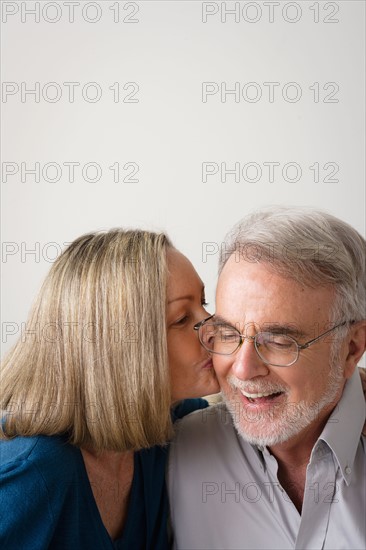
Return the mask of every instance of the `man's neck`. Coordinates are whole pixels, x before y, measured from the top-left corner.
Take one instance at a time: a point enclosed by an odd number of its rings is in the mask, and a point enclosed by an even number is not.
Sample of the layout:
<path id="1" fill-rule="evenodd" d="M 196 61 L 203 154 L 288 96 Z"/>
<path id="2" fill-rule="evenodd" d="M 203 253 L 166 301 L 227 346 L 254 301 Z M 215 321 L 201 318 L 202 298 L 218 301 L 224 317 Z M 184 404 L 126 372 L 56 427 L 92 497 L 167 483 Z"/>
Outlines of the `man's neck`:
<path id="1" fill-rule="evenodd" d="M 336 404 L 333 404 L 325 410 L 323 415 L 299 434 L 289 440 L 277 445 L 270 447 L 269 450 L 276 459 L 278 464 L 278 479 L 285 490 L 300 513 L 302 508 L 306 479 L 306 471 L 310 458 L 312 450 L 323 430 Z"/>

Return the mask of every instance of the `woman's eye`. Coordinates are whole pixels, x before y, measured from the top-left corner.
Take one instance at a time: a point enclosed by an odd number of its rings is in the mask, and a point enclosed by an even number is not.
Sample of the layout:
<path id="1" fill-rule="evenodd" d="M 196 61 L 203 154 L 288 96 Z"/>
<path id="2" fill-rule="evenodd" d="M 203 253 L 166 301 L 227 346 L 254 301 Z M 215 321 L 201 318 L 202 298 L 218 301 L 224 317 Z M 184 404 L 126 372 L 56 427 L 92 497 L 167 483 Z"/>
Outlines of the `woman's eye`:
<path id="1" fill-rule="evenodd" d="M 204 299 L 203 299 L 201 303 L 201 305 L 206 307 L 207 306 L 210 304 Z"/>
<path id="2" fill-rule="evenodd" d="M 177 325 L 182 325 L 188 320 L 188 316 L 186 314 L 185 316 L 177 320 L 174 324 Z"/>

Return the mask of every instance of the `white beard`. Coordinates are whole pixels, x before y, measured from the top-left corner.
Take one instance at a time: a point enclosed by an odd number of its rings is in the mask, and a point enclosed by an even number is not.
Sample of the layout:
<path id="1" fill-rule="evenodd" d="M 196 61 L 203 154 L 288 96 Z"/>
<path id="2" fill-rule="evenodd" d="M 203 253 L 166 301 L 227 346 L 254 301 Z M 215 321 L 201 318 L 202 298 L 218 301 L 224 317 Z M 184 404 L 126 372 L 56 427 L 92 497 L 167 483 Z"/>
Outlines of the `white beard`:
<path id="1" fill-rule="evenodd" d="M 223 390 L 223 395 L 228 409 L 232 416 L 235 428 L 241 436 L 254 446 L 270 447 L 284 442 L 297 435 L 314 421 L 325 407 L 334 401 L 344 382 L 343 371 L 334 361 L 330 371 L 327 388 L 321 397 L 314 403 L 304 400 L 297 403 L 275 404 L 270 410 L 252 414 L 247 412 L 245 406 L 228 395 Z M 287 393 L 286 389 L 277 385 L 265 384 L 257 385 L 245 383 L 230 375 L 228 382 L 230 386 L 238 391 L 249 385 L 252 391 L 263 392 L 272 391 L 273 393 L 283 391 Z"/>

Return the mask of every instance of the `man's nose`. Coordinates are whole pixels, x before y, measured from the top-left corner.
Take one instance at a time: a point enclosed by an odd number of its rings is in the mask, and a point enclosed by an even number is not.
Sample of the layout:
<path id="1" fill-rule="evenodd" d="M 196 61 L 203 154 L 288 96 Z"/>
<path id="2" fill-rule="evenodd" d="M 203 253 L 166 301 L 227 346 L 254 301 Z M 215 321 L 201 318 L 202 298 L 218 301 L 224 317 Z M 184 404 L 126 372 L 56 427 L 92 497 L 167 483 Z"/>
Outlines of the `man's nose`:
<path id="1" fill-rule="evenodd" d="M 238 379 L 247 380 L 259 376 L 264 376 L 268 374 L 269 370 L 268 366 L 265 364 L 259 356 L 255 348 L 254 340 L 250 338 L 245 338 L 245 339 L 241 346 L 237 352 L 232 367 L 232 372 Z"/>

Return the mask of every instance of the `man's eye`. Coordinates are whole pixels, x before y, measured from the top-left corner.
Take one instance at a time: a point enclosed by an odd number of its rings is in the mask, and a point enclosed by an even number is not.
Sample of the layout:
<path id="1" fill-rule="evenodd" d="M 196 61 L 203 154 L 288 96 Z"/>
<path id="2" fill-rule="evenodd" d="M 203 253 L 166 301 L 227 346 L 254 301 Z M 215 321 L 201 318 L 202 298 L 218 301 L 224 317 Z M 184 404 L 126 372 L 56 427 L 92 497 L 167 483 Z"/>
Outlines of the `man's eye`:
<path id="1" fill-rule="evenodd" d="M 220 338 L 222 342 L 236 342 L 238 339 L 239 338 L 238 333 L 234 332 L 229 332 L 225 331 L 220 333 Z"/>
<path id="2" fill-rule="evenodd" d="M 258 343 L 266 346 L 267 347 L 282 349 L 288 349 L 293 347 L 294 342 L 285 335 L 272 334 L 266 334 L 263 338 L 259 338 Z"/>
<path id="3" fill-rule="evenodd" d="M 202 299 L 201 305 L 206 307 L 207 306 L 210 304 L 204 299 Z"/>
<path id="4" fill-rule="evenodd" d="M 292 342 L 273 341 L 272 341 L 268 343 L 267 346 L 275 347 L 281 349 L 288 349 L 293 347 L 293 342 Z"/>

